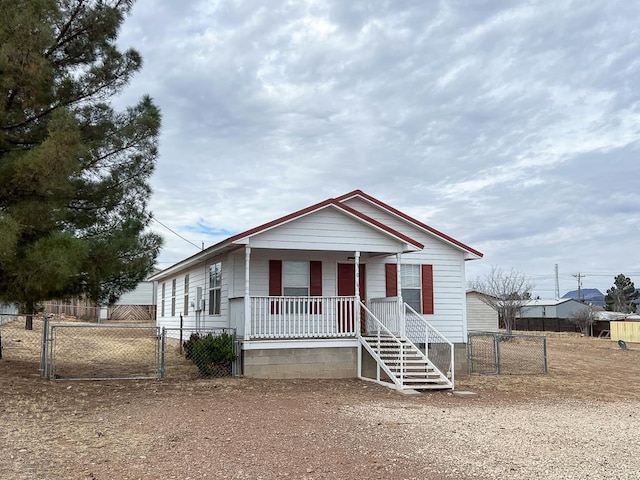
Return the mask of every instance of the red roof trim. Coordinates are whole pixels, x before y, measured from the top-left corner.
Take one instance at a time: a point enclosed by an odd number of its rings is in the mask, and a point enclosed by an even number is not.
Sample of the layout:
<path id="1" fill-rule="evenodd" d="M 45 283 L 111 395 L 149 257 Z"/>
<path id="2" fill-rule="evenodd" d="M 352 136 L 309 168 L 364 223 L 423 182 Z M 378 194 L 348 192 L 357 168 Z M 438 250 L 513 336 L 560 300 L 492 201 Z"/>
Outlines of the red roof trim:
<path id="1" fill-rule="evenodd" d="M 231 237 L 226 241 L 233 242 L 245 237 L 255 234 L 294 219 L 300 217 L 329 205 L 335 203 L 335 200 L 331 198 L 324 201 L 305 208 L 279 218 L 235 235 Z"/>
<path id="2" fill-rule="evenodd" d="M 428 231 L 437 236 L 467 251 L 480 257 L 484 257 L 482 253 L 443 233 L 402 212 L 367 194 L 360 190 L 355 190 L 336 198 L 337 201 L 342 202 L 348 199 L 358 196 L 362 197 L 370 202 L 379 206 L 421 228 Z"/>
<path id="3" fill-rule="evenodd" d="M 351 214 L 352 214 L 369 223 L 374 225 L 379 228 L 403 240 L 408 243 L 413 245 L 422 250 L 424 247 L 424 245 L 413 239 L 399 232 L 364 214 L 344 204 L 340 203 L 336 200 L 335 205 Z"/>
<path id="4" fill-rule="evenodd" d="M 272 221 L 230 237 L 227 241 L 231 243 L 241 239 L 264 231 L 328 206 L 334 206 L 364 221 L 381 229 L 387 233 L 392 235 L 420 249 L 425 248 L 422 244 L 413 239 L 350 207 L 337 201 L 336 199 L 331 198 L 324 201 L 305 208 L 284 216 Z"/>

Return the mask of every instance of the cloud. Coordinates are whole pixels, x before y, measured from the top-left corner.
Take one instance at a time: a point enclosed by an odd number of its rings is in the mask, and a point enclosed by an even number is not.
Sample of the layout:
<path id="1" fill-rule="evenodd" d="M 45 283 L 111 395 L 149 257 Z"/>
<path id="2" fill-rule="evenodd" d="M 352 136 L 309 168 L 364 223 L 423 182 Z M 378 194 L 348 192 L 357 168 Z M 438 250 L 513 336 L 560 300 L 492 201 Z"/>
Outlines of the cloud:
<path id="1" fill-rule="evenodd" d="M 119 40 L 122 46 L 133 46 L 143 54 L 144 68 L 117 103 L 127 105 L 149 92 L 163 111 L 163 131 L 151 205 L 156 217 L 196 243 L 217 241 L 223 235 L 241 231 L 324 199 L 358 187 L 485 253 L 485 259 L 467 264 L 471 276 L 495 264 L 545 278 L 556 262 L 569 272 L 589 269 L 612 275 L 640 271 L 631 239 L 637 234 L 638 161 L 640 44 L 636 39 L 640 7 L 631 2 L 551 0 L 519 3 L 504 1 L 298 1 L 294 2 L 138 0 Z M 193 246 L 169 234 L 161 259 L 163 267 L 192 253 Z M 609 282 L 608 276 L 593 277 L 595 287 L 604 288 Z M 572 289 L 574 280 L 568 275 L 561 288 Z"/>

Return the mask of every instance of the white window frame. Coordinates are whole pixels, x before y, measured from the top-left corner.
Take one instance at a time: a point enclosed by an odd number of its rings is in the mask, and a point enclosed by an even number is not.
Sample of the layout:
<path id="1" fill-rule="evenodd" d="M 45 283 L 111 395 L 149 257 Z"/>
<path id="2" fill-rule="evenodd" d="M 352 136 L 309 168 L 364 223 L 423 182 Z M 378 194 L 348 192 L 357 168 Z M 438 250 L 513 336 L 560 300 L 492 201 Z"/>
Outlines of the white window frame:
<path id="1" fill-rule="evenodd" d="M 287 260 L 282 262 L 282 287 L 284 296 L 310 296 L 310 261 L 291 261 Z"/>
<path id="2" fill-rule="evenodd" d="M 403 301 L 413 308 L 418 313 L 422 314 L 422 269 L 420 264 L 403 264 L 400 265 L 401 275 L 401 292 Z M 413 303 L 416 290 L 418 291 L 417 303 Z M 405 295 L 405 291 L 407 293 L 412 292 L 414 295 Z M 415 281 L 417 278 L 417 287 Z M 406 300 L 410 297 L 410 301 Z"/>
<path id="3" fill-rule="evenodd" d="M 171 317 L 175 316 L 176 310 L 176 301 L 177 283 L 177 279 L 174 278 L 172 281 L 171 303 Z"/>
<path id="4" fill-rule="evenodd" d="M 208 300 L 209 302 L 208 311 L 209 315 L 221 315 L 221 298 L 222 276 L 222 262 L 215 262 L 209 266 L 209 296 Z"/>
<path id="5" fill-rule="evenodd" d="M 166 282 L 163 282 L 161 288 L 161 311 L 160 316 L 163 317 L 165 316 L 165 302 L 166 286 Z"/>
<path id="6" fill-rule="evenodd" d="M 187 273 L 184 277 L 184 304 L 183 308 L 185 317 L 189 312 L 189 274 Z"/>

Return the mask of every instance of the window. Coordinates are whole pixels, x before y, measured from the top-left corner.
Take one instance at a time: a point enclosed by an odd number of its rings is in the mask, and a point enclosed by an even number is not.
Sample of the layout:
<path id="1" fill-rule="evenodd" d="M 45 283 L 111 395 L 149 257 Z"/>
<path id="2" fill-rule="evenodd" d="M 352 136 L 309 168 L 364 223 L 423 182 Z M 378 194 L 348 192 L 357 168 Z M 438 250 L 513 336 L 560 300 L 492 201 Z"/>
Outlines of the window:
<path id="1" fill-rule="evenodd" d="M 184 307 L 183 312 L 184 310 L 184 315 L 188 315 L 189 309 L 189 274 L 186 274 L 184 278 Z"/>
<path id="2" fill-rule="evenodd" d="M 221 287 L 222 281 L 221 262 L 218 262 L 209 266 L 209 307 L 208 311 L 210 315 L 219 315 L 221 308 Z"/>
<path id="3" fill-rule="evenodd" d="M 421 270 L 421 265 L 401 264 L 401 275 L 402 297 L 405 303 L 406 303 L 418 313 L 422 313 L 422 293 Z"/>
<path id="4" fill-rule="evenodd" d="M 161 317 L 164 317 L 165 313 L 165 296 L 166 284 L 164 283 L 162 283 L 161 290 Z"/>
<path id="5" fill-rule="evenodd" d="M 309 262 L 301 261 L 284 261 L 282 265 L 283 275 L 282 274 L 283 290 L 283 296 L 309 296 Z"/>
<path id="6" fill-rule="evenodd" d="M 172 282 L 171 303 L 171 316 L 175 316 L 176 304 L 176 279 L 173 279 Z"/>
<path id="7" fill-rule="evenodd" d="M 402 290 L 401 294 L 405 302 L 411 306 L 416 312 L 424 314 L 434 314 L 435 309 L 434 296 L 433 265 L 427 264 L 417 265 L 401 264 L 401 276 Z M 398 295 L 397 288 L 397 265 L 388 263 L 385 267 L 386 297 L 392 297 Z"/>

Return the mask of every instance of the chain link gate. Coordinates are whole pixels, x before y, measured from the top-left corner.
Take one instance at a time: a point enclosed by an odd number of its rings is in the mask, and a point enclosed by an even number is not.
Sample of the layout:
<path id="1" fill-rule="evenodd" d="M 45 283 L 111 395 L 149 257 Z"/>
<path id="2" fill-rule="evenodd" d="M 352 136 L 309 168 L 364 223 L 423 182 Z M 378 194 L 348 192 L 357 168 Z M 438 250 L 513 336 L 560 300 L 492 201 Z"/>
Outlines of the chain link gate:
<path id="1" fill-rule="evenodd" d="M 510 334 L 487 332 L 469 332 L 467 348 L 467 369 L 469 374 L 544 374 L 548 373 L 546 336 Z"/>
<path id="2" fill-rule="evenodd" d="M 162 355 L 162 337 L 160 328 L 153 326 L 104 325 L 78 323 L 53 324 L 45 317 L 43 328 L 40 367 L 41 376 L 54 380 L 124 380 L 161 379 L 163 374 Z"/>

